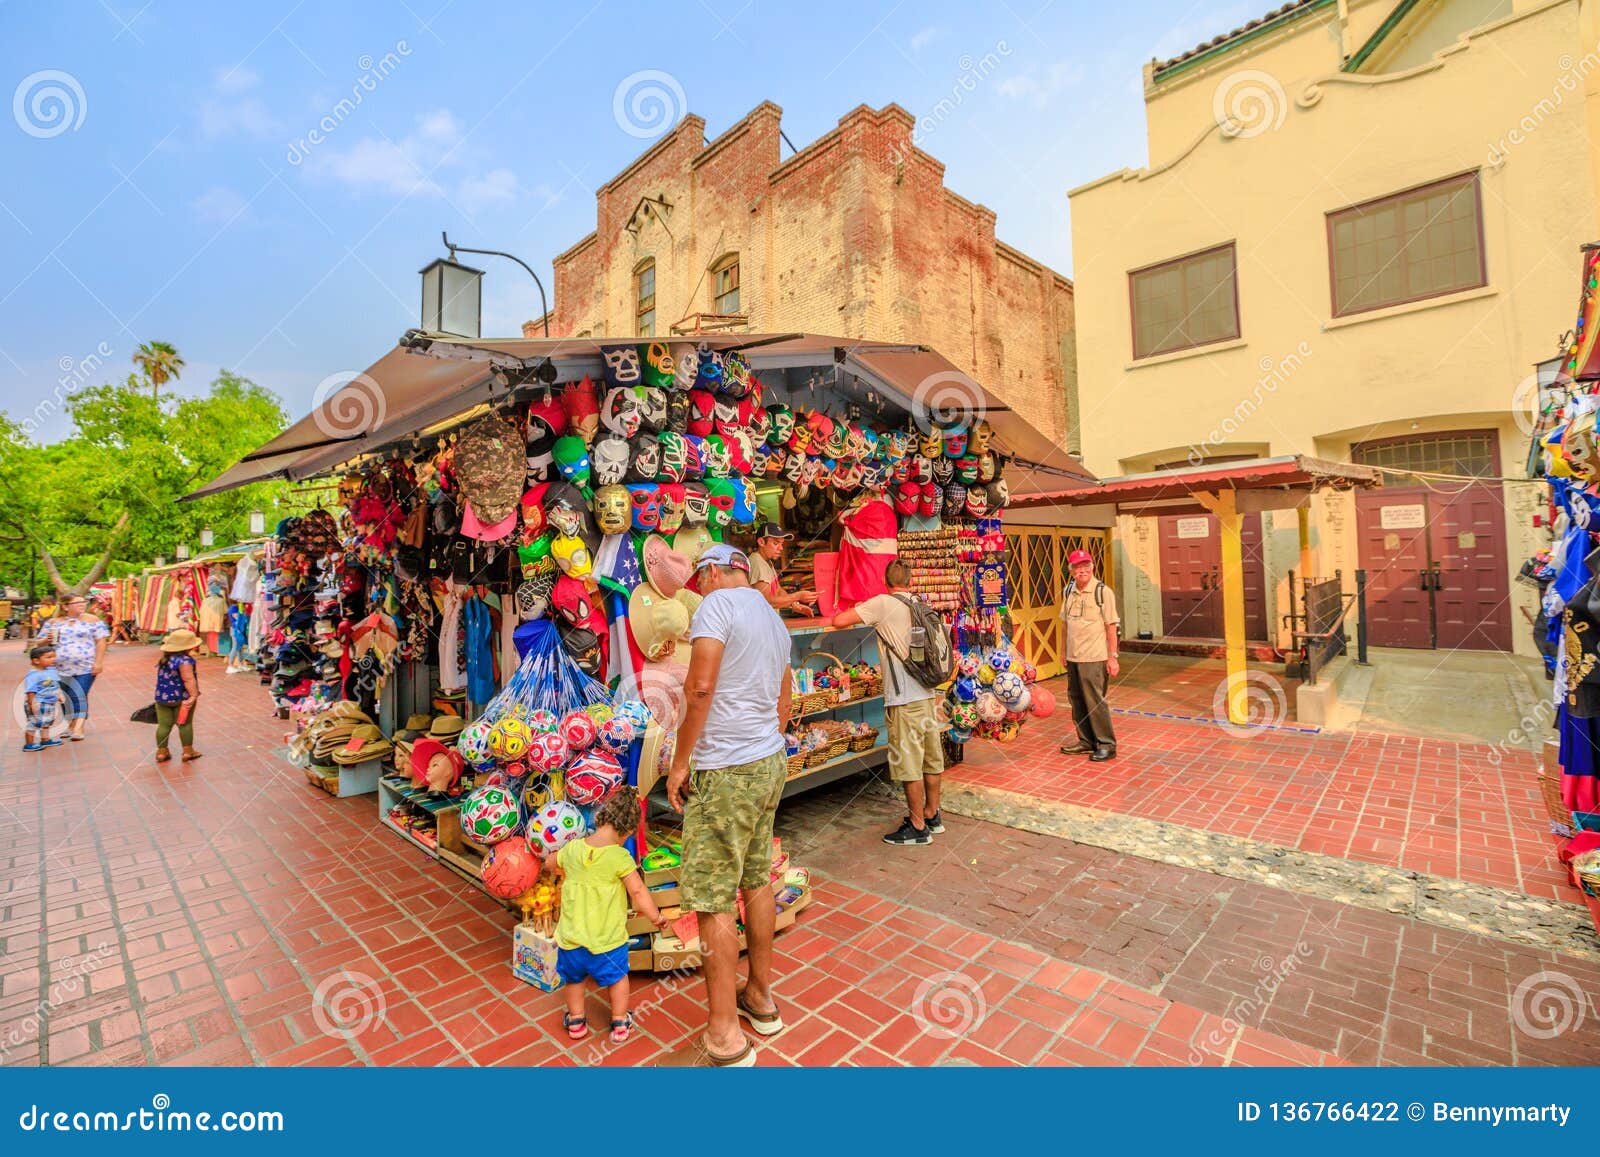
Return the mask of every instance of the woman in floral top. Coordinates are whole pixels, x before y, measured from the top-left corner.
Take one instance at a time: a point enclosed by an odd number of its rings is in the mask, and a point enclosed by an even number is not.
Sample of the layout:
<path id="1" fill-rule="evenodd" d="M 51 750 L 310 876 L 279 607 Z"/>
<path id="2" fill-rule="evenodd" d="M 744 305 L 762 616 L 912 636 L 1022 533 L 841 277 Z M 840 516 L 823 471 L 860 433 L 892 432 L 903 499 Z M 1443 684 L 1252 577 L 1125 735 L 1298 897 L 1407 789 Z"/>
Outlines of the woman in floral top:
<path id="1" fill-rule="evenodd" d="M 83 739 L 88 710 L 89 692 L 96 678 L 102 671 L 105 651 L 110 637 L 109 628 L 100 618 L 88 611 L 86 599 L 81 595 L 71 595 L 63 604 L 61 613 L 49 621 L 42 630 L 41 639 L 54 645 L 57 653 L 56 665 L 60 678 L 66 717 L 70 722 L 65 738 L 76 741 Z"/>
<path id="2" fill-rule="evenodd" d="M 168 632 L 161 645 L 161 653 L 156 666 L 155 705 L 157 720 L 155 761 L 162 763 L 172 760 L 168 742 L 174 726 L 178 730 L 183 750 L 182 760 L 187 763 L 201 756 L 194 748 L 193 714 L 200 693 L 194 652 L 200 648 L 202 640 L 192 631 L 181 628 Z"/>

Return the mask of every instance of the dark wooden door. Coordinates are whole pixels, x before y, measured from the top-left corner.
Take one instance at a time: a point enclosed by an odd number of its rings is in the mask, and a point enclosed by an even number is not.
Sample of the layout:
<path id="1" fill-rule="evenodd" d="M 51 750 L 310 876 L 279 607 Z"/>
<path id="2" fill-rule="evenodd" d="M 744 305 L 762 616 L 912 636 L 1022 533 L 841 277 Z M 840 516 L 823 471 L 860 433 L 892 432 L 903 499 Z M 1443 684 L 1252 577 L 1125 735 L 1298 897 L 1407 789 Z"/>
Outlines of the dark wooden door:
<path id="1" fill-rule="evenodd" d="M 1161 566 L 1163 631 L 1168 637 L 1221 638 L 1224 632 L 1221 574 L 1220 523 L 1211 515 L 1161 516 Z M 1247 639 L 1267 639 L 1263 533 L 1261 515 L 1251 514 L 1242 517 L 1241 531 Z"/>
<path id="2" fill-rule="evenodd" d="M 1512 639 L 1503 496 L 1498 484 L 1473 484 L 1452 495 L 1436 493 L 1430 496 L 1430 550 L 1434 571 L 1433 592 L 1436 645 L 1442 648 L 1511 651 Z"/>
<path id="3" fill-rule="evenodd" d="M 1356 502 L 1359 560 L 1368 577 L 1366 598 L 1368 638 L 1371 645 L 1426 649 L 1434 646 L 1434 635 L 1428 526 L 1429 492 L 1419 488 L 1385 488 L 1356 493 Z"/>

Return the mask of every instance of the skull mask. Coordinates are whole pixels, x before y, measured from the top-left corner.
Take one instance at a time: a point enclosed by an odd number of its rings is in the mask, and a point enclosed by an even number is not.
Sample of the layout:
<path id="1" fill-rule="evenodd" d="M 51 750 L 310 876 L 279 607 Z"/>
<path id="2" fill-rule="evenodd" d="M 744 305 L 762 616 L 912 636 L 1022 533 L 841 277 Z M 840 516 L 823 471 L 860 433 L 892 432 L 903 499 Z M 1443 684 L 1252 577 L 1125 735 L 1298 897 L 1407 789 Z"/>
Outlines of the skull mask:
<path id="1" fill-rule="evenodd" d="M 624 438 L 614 434 L 609 434 L 597 440 L 591 452 L 591 470 L 593 481 L 602 486 L 620 483 L 624 478 L 630 458 L 629 444 Z"/>
<path id="2" fill-rule="evenodd" d="M 616 484 L 602 486 L 595 494 L 593 500 L 594 512 L 600 531 L 607 535 L 622 533 L 628 529 L 631 516 L 631 496 L 623 486 Z"/>
<path id="3" fill-rule="evenodd" d="M 630 462 L 626 477 L 630 482 L 653 482 L 659 470 L 659 445 L 655 436 L 646 433 L 638 436 L 630 442 L 631 453 Z"/>
<path id="4" fill-rule="evenodd" d="M 638 391 L 631 387 L 622 387 L 608 391 L 601 409 L 601 420 L 606 429 L 625 438 L 630 438 L 639 431 L 643 421 L 643 408 Z"/>
<path id="5" fill-rule="evenodd" d="M 603 352 L 605 364 L 605 375 L 609 383 L 615 386 L 629 386 L 638 384 L 641 379 L 641 365 L 638 349 L 633 346 L 611 347 Z"/>
<path id="6" fill-rule="evenodd" d="M 770 427 L 766 437 L 769 444 L 775 446 L 787 446 L 794 429 L 794 416 L 789 407 L 780 404 L 766 408 L 766 414 Z"/>
<path id="7" fill-rule="evenodd" d="M 681 435 L 668 431 L 658 435 L 659 460 L 657 477 L 662 481 L 675 483 L 683 481 L 687 464 L 688 448 L 686 441 Z"/>
<path id="8" fill-rule="evenodd" d="M 706 525 L 709 515 L 709 492 L 702 483 L 687 483 L 684 488 L 684 523 L 692 527 Z"/>
<path id="9" fill-rule="evenodd" d="M 660 523 L 661 505 L 660 493 L 656 483 L 632 483 L 628 487 L 631 496 L 632 508 L 632 525 L 635 530 L 648 532 L 657 529 Z"/>
<path id="10" fill-rule="evenodd" d="M 705 438 L 705 448 L 706 458 L 705 473 L 708 478 L 726 478 L 731 468 L 731 456 L 726 443 L 721 436 L 713 434 Z"/>
<path id="11" fill-rule="evenodd" d="M 658 530 L 665 535 L 675 535 L 683 524 L 686 510 L 686 494 L 684 485 L 676 483 L 666 483 L 659 487 L 660 509 Z"/>

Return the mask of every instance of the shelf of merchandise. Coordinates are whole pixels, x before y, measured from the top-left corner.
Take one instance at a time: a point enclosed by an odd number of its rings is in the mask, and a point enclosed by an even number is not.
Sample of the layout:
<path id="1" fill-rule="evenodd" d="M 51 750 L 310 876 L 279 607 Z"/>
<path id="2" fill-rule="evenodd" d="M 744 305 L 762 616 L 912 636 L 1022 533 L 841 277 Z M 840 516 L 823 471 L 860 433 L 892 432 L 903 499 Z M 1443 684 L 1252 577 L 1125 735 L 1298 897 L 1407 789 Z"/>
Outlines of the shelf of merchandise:
<path id="1" fill-rule="evenodd" d="M 857 697 L 806 713 L 801 719 L 810 719 L 826 715 L 870 724 L 879 731 L 879 743 L 865 752 L 849 753 L 814 768 L 801 769 L 788 777 L 784 791 L 785 797 L 825 785 L 845 776 L 882 765 L 887 759 L 884 739 L 886 728 L 883 695 Z M 809 619 L 788 624 L 791 638 L 791 666 L 799 665 L 812 652 L 827 651 L 847 661 L 879 662 L 876 631 L 865 625 L 836 629 L 825 619 Z"/>
<path id="2" fill-rule="evenodd" d="M 827 714 L 843 708 L 850 708 L 881 701 L 884 696 L 880 693 L 870 696 L 854 697 L 848 700 L 836 702 L 794 717 L 794 720 L 808 719 Z"/>
<path id="3" fill-rule="evenodd" d="M 412 787 L 408 778 L 397 773 L 392 773 L 380 777 L 378 785 L 379 822 L 433 859 L 439 859 L 437 846 L 421 840 L 389 818 L 389 812 L 397 803 L 404 802 L 419 806 L 433 814 L 445 809 L 458 806 L 458 800 L 433 795 L 428 791 Z"/>

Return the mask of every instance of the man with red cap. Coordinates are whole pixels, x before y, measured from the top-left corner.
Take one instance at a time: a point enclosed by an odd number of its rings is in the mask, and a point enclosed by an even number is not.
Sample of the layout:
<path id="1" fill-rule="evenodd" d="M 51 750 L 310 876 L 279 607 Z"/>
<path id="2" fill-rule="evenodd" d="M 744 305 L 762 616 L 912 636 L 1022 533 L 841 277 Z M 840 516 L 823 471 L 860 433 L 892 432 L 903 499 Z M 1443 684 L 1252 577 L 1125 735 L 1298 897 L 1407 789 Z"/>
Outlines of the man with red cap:
<path id="1" fill-rule="evenodd" d="M 1059 748 L 1063 754 L 1088 754 L 1092 762 L 1114 758 L 1116 745 L 1106 694 L 1108 679 L 1118 676 L 1119 620 L 1113 591 L 1095 576 L 1092 555 L 1080 548 L 1067 556 L 1072 580 L 1063 593 L 1059 616 L 1064 624 L 1064 654 L 1072 719 L 1077 735 Z"/>

